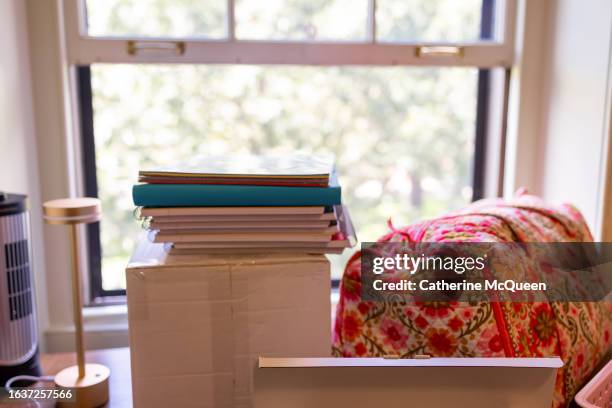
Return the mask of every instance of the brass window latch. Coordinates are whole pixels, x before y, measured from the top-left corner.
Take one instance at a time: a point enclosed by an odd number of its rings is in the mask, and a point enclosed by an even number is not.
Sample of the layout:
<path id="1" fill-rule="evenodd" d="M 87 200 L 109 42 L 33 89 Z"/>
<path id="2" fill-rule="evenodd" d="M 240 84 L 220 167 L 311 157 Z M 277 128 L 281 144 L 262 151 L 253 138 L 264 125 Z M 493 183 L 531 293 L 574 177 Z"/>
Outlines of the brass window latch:
<path id="1" fill-rule="evenodd" d="M 415 55 L 420 58 L 423 57 L 464 57 L 464 47 L 458 46 L 432 46 L 419 46 L 416 48 Z"/>
<path id="2" fill-rule="evenodd" d="M 127 52 L 131 57 L 141 53 L 150 53 L 161 54 L 168 53 L 179 56 L 183 55 L 185 53 L 186 45 L 184 41 L 139 41 L 129 40 L 127 43 Z"/>

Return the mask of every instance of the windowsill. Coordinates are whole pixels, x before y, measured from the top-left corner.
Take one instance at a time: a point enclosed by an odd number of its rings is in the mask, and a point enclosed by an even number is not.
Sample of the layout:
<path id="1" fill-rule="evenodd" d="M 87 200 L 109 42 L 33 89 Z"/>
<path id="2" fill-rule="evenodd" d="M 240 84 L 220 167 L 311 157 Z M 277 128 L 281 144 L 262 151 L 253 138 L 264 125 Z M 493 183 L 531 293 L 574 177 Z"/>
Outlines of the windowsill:
<path id="1" fill-rule="evenodd" d="M 110 326 L 116 329 L 121 327 L 127 329 L 128 325 L 127 314 L 127 305 L 125 304 L 119 304 L 87 307 L 83 308 L 83 318 L 85 329 L 88 332 L 90 328 L 95 330 L 104 326 Z"/>
<path id="2" fill-rule="evenodd" d="M 87 350 L 121 347 L 127 347 L 129 343 L 128 338 L 128 329 L 127 304 L 117 304 L 104 306 L 86 307 L 83 308 L 83 315 L 85 343 Z M 44 331 L 45 341 L 45 351 L 49 352 L 74 351 L 74 327 L 71 325 L 52 325 Z"/>
<path id="3" fill-rule="evenodd" d="M 95 349 L 119 347 L 124 347 L 128 346 L 128 326 L 127 303 L 110 305 L 83 307 L 83 318 L 87 350 Z M 72 326 L 51 326 L 45 332 L 47 344 L 47 351 L 68 351 L 72 350 L 74 338 L 74 330 Z M 338 289 L 334 288 L 331 292 L 331 314 L 332 326 L 335 315 L 336 306 L 339 299 L 339 294 Z"/>
<path id="4" fill-rule="evenodd" d="M 102 326 L 113 326 L 114 328 L 123 327 L 127 330 L 128 325 L 127 314 L 127 304 L 123 303 L 122 304 L 102 305 L 98 305 L 86 307 L 83 308 L 83 318 L 86 332 L 90 329 L 96 330 L 98 328 Z M 331 302 L 332 314 L 335 310 L 339 299 L 339 292 L 337 288 L 333 288 L 331 291 Z"/>

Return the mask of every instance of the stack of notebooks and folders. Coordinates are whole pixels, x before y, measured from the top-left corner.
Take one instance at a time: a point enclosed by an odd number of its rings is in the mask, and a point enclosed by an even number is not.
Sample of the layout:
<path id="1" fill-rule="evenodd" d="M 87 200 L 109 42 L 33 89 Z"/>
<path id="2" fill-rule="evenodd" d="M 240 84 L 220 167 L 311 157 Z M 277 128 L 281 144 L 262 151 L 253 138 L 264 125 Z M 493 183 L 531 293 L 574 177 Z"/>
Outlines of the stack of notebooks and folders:
<path id="1" fill-rule="evenodd" d="M 219 254 L 273 252 L 322 253 L 339 253 L 355 244 L 356 238 L 349 215 L 341 200 L 341 188 L 335 175 L 333 157 L 293 155 L 289 156 L 212 156 L 200 158 L 195 165 L 140 171 L 138 184 L 133 187 L 133 198 L 152 242 L 164 243 L 171 254 Z"/>

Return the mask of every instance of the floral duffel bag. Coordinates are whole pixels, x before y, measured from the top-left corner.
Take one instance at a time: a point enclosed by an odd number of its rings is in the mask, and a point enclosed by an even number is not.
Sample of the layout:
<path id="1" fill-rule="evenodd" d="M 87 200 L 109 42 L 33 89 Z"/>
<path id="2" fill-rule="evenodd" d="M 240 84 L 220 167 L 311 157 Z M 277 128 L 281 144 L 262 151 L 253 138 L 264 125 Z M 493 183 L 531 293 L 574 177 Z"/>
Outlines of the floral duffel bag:
<path id="1" fill-rule="evenodd" d="M 333 355 L 344 357 L 369 357 L 395 355 L 407 358 L 417 354 L 428 354 L 435 357 L 534 357 L 560 356 L 564 363 L 557 376 L 553 406 L 563 407 L 568 405 L 576 393 L 611 350 L 612 304 L 604 302 L 533 302 L 529 303 L 483 302 L 472 304 L 464 302 L 416 302 L 401 304 L 397 302 L 370 302 L 361 300 L 360 252 L 347 262 L 340 288 L 340 297 L 336 312 L 333 340 Z M 571 205 L 549 206 L 537 197 L 523 194 L 509 200 L 482 200 L 449 215 L 397 229 L 391 226 L 391 232 L 381 238 L 380 242 L 592 242 L 593 238 L 581 214 Z"/>

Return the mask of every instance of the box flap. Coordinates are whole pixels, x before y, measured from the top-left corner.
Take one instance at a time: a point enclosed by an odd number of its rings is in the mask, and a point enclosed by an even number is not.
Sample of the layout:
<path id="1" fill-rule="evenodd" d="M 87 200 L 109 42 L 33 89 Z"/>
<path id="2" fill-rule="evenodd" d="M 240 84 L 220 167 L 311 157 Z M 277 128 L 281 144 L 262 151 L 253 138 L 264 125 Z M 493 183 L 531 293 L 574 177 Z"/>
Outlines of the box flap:
<path id="1" fill-rule="evenodd" d="M 282 253 L 270 253 L 234 255 L 222 254 L 224 255 L 170 255 L 166 252 L 162 243 L 151 243 L 144 234 L 140 239 L 134 251 L 127 267 L 129 269 L 146 268 L 166 266 L 179 267 L 215 265 L 267 264 L 317 262 L 328 262 L 327 258 L 323 255 L 318 255 Z"/>

